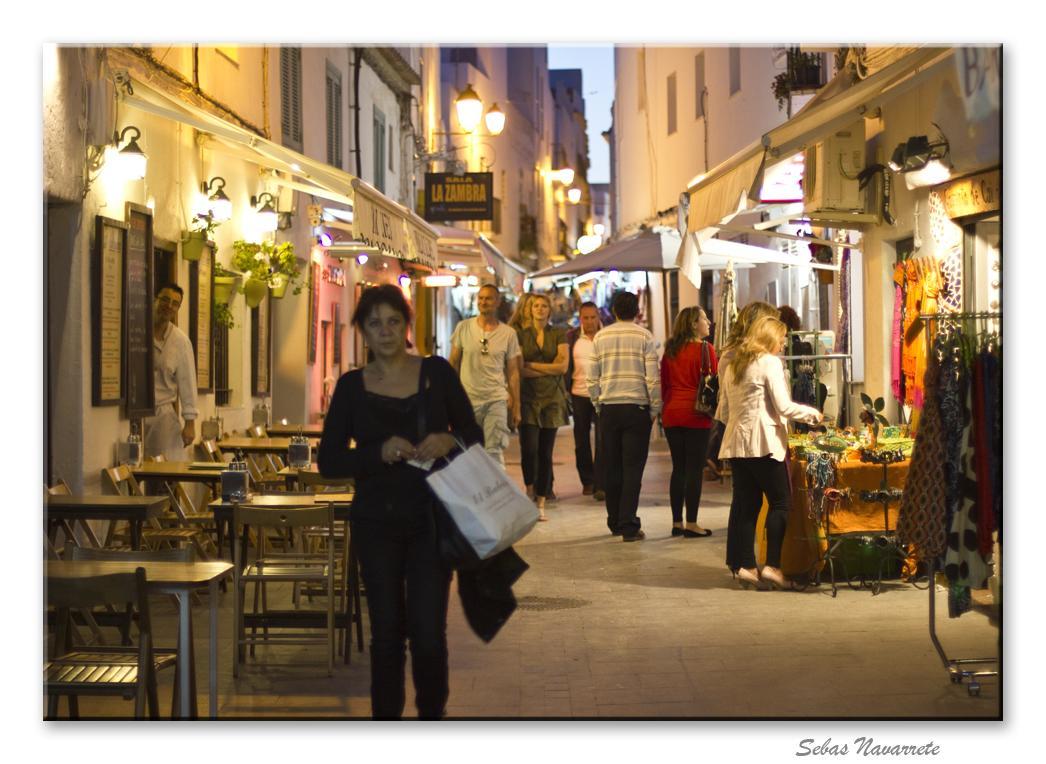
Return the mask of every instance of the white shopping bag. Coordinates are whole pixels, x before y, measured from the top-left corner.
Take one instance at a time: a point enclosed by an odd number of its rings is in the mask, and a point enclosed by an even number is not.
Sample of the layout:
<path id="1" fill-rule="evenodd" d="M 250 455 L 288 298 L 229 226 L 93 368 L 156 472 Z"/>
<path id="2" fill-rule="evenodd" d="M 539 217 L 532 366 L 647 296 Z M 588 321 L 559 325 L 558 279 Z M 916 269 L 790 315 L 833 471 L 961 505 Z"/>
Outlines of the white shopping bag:
<path id="1" fill-rule="evenodd" d="M 479 558 L 486 559 L 504 550 L 525 536 L 538 521 L 539 513 L 534 503 L 509 478 L 502 467 L 479 444 L 475 444 L 456 457 L 445 467 L 427 476 L 427 481 Z"/>

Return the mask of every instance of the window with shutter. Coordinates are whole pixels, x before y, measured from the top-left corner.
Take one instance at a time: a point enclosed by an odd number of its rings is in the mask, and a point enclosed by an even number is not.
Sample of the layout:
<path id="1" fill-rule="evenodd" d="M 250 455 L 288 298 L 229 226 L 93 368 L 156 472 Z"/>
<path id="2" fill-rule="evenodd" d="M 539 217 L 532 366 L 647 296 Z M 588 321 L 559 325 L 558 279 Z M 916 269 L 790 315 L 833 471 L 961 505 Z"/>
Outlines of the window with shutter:
<path id="1" fill-rule="evenodd" d="M 281 128 L 283 145 L 302 151 L 301 69 L 301 49 L 296 47 L 280 47 L 281 109 Z"/>
<path id="2" fill-rule="evenodd" d="M 394 171 L 394 157 L 395 153 L 394 148 L 393 125 L 389 124 L 388 127 L 388 145 L 387 149 L 388 159 L 388 168 L 390 171 Z"/>
<path id="3" fill-rule="evenodd" d="M 327 163 L 337 167 L 342 167 L 343 156 L 342 151 L 343 114 L 342 103 L 341 73 L 328 63 L 326 75 L 326 115 L 327 137 Z"/>
<path id="4" fill-rule="evenodd" d="M 386 125 L 385 116 L 376 105 L 373 111 L 373 123 L 372 144 L 374 151 L 374 170 L 373 183 L 376 189 L 382 193 L 385 193 L 385 133 Z"/>

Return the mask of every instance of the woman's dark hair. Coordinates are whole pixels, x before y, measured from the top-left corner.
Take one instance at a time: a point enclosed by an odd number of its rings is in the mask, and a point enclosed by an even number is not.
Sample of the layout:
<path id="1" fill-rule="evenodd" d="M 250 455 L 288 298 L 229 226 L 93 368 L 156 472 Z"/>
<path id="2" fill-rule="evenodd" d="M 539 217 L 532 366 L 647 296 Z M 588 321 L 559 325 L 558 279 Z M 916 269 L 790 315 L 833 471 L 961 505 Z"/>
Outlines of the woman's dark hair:
<path id="1" fill-rule="evenodd" d="M 665 345 L 665 355 L 674 358 L 683 347 L 690 342 L 702 339 L 695 336 L 694 325 L 704 311 L 700 306 L 692 306 L 681 309 L 677 315 L 672 329 L 672 333 Z"/>
<path id="2" fill-rule="evenodd" d="M 795 332 L 800 330 L 801 326 L 801 319 L 795 310 L 786 304 L 779 309 L 779 318 L 787 327 L 789 331 Z"/>
<path id="3" fill-rule="evenodd" d="M 400 313 L 408 325 L 412 319 L 412 310 L 401 289 L 397 286 L 390 284 L 383 284 L 365 289 L 360 297 L 351 322 L 362 331 L 365 321 L 378 305 L 383 304 Z"/>
<path id="4" fill-rule="evenodd" d="M 626 291 L 620 291 L 612 297 L 612 310 L 617 319 L 627 321 L 635 319 L 639 312 L 639 304 L 638 297 L 633 293 Z"/>

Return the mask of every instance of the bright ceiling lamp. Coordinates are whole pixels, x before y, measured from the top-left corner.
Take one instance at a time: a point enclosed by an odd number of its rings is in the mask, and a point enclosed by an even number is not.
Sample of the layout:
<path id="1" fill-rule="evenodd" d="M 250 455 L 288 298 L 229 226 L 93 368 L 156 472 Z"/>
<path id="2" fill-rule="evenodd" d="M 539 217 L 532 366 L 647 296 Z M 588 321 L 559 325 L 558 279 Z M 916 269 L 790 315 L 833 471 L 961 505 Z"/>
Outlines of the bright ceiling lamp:
<path id="1" fill-rule="evenodd" d="M 455 101 L 455 105 L 459 123 L 466 132 L 471 133 L 475 131 L 482 117 L 482 101 L 471 85 L 467 84 L 466 88 L 460 93 Z"/>
<path id="2" fill-rule="evenodd" d="M 576 205 L 581 201 L 582 193 L 580 188 L 573 187 L 568 189 L 567 193 L 567 197 L 570 203 Z"/>
<path id="3" fill-rule="evenodd" d="M 147 158 L 136 140 L 142 136 L 140 130 L 134 126 L 127 126 L 120 132 L 119 136 L 114 135 L 114 143 L 117 147 L 124 141 L 128 133 L 133 131 L 133 136 L 129 138 L 125 146 L 112 154 L 111 159 L 115 165 L 120 176 L 127 180 L 139 180 L 144 178 L 146 173 Z"/>
<path id="4" fill-rule="evenodd" d="M 219 222 L 224 222 L 230 220 L 232 216 L 232 202 L 223 190 L 226 182 L 222 177 L 216 176 L 208 182 L 203 184 L 203 192 L 206 196 L 213 186 L 217 186 L 213 193 L 209 194 L 208 201 L 211 216 L 214 221 Z"/>
<path id="5" fill-rule="evenodd" d="M 484 120 L 489 134 L 493 136 L 497 136 L 504 130 L 506 119 L 505 113 L 499 107 L 497 103 L 494 103 L 484 116 Z"/>

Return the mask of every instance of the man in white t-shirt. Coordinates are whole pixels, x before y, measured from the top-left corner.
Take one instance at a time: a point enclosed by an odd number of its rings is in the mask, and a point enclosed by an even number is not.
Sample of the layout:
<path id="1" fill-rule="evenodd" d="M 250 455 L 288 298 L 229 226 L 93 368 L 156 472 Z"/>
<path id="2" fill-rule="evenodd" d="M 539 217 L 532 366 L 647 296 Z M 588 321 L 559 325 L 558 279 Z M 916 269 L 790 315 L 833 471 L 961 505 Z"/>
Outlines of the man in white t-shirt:
<path id="1" fill-rule="evenodd" d="M 598 308 L 593 302 L 585 302 L 580 306 L 579 313 L 580 326 L 568 332 L 567 337 L 570 352 L 567 379 L 570 386 L 576 464 L 584 495 L 594 495 L 595 500 L 604 500 L 602 465 L 599 443 L 600 430 L 598 415 L 592 405 L 588 390 L 588 373 L 594 351 L 593 341 L 601 326 Z M 593 455 L 591 434 L 595 428 L 595 459 Z"/>
<path id="2" fill-rule="evenodd" d="M 477 295 L 478 316 L 459 322 L 452 335 L 449 362 L 459 372 L 462 383 L 472 403 L 477 421 L 483 429 L 485 448 L 499 463 L 504 464 L 503 453 L 509 442 L 509 416 L 514 429 L 521 420 L 519 385 L 522 356 L 516 332 L 497 318 L 497 311 L 501 297 L 495 285 L 487 284 L 481 287 Z"/>

